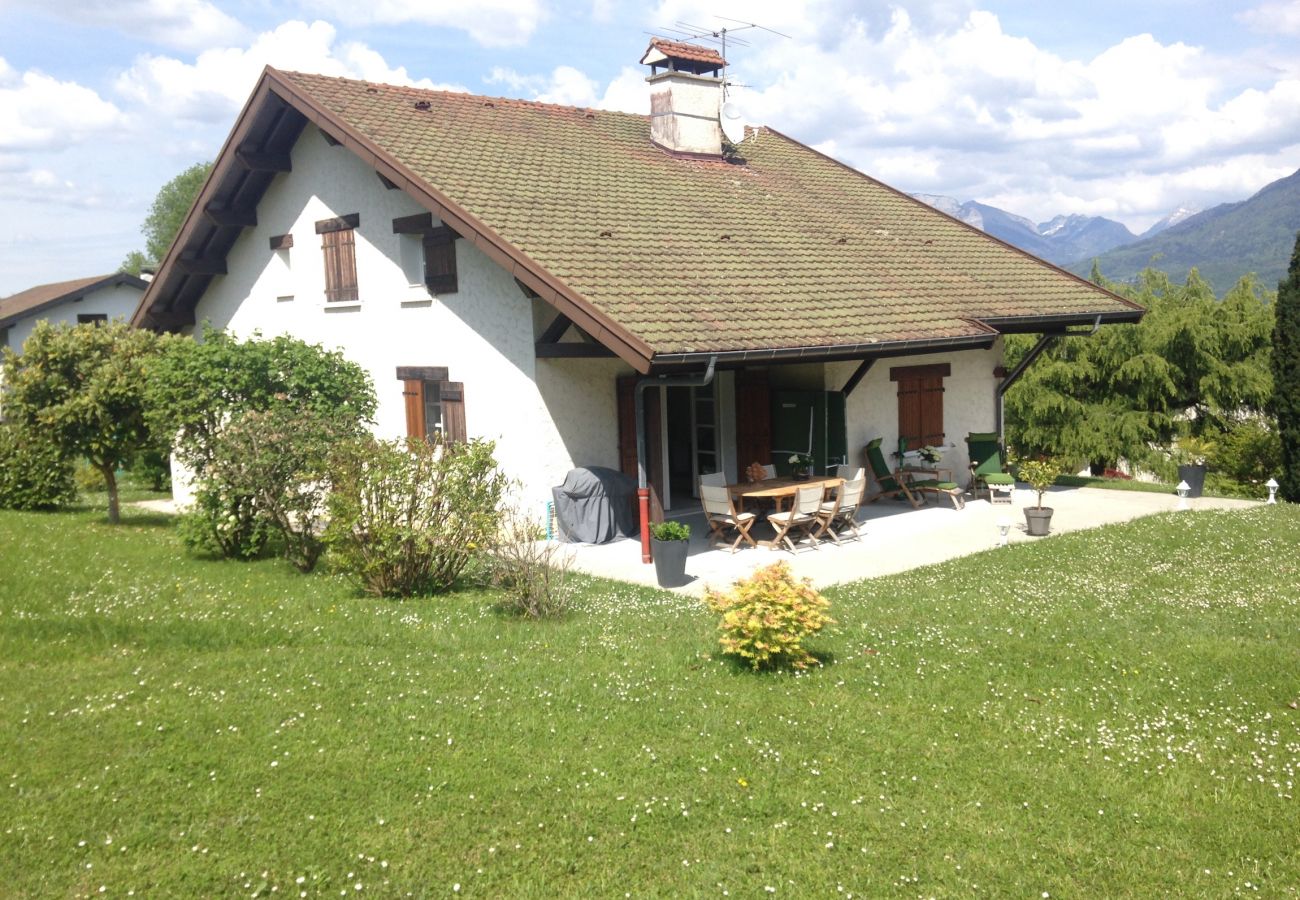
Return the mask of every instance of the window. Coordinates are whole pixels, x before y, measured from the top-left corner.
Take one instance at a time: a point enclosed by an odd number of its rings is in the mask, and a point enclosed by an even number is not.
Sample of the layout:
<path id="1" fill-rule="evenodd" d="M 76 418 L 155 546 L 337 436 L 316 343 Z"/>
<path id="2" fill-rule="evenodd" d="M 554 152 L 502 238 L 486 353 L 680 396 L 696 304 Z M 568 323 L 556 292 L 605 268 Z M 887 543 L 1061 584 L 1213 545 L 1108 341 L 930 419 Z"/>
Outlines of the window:
<path id="1" fill-rule="evenodd" d="M 430 292 L 436 294 L 456 293 L 458 289 L 458 281 L 455 242 L 460 235 L 445 225 L 433 226 L 430 212 L 393 219 L 393 233 L 404 236 L 401 251 L 402 266 L 413 284 L 413 252 L 414 238 L 419 240 L 423 258 L 422 275 L 423 283 Z"/>
<path id="2" fill-rule="evenodd" d="M 448 380 L 448 370 L 444 367 L 397 367 L 397 378 L 402 382 L 408 437 L 430 440 L 441 434 L 448 442 L 462 442 L 466 440 L 463 384 Z"/>
<path id="3" fill-rule="evenodd" d="M 895 367 L 890 368 L 890 380 L 898 384 L 899 435 L 900 445 L 911 451 L 927 445 L 941 445 L 944 441 L 943 410 L 944 378 L 950 375 L 950 363 L 917 366 Z"/>
<path id="4" fill-rule="evenodd" d="M 8 326 L 0 328 L 0 348 L 8 347 L 10 340 L 10 327 Z"/>
<path id="5" fill-rule="evenodd" d="M 106 324 L 108 319 L 107 314 L 77 314 L 77 324 Z"/>
<path id="6" fill-rule="evenodd" d="M 268 242 L 272 253 L 272 259 L 270 271 L 271 285 L 275 293 L 277 302 L 288 302 L 294 300 L 294 293 L 292 281 L 290 252 L 293 245 L 293 234 L 284 234 L 271 237 Z"/>
<path id="7" fill-rule="evenodd" d="M 316 233 L 321 234 L 325 271 L 325 296 L 327 302 L 355 302 L 359 299 L 354 238 L 355 230 L 359 225 L 359 214 L 350 214 L 346 216 L 315 222 Z"/>

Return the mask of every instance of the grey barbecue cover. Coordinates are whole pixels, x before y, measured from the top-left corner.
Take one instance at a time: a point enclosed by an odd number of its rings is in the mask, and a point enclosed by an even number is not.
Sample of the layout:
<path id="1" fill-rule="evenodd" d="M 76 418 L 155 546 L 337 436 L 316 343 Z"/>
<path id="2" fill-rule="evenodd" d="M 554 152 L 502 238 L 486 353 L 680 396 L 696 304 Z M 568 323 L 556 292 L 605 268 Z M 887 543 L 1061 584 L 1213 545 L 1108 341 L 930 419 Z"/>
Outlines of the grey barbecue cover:
<path id="1" fill-rule="evenodd" d="M 639 529 L 635 512 L 636 480 L 620 472 L 604 467 L 573 468 L 567 475 L 563 484 L 552 489 L 556 516 L 561 534 L 567 541 L 598 544 L 636 535 Z"/>

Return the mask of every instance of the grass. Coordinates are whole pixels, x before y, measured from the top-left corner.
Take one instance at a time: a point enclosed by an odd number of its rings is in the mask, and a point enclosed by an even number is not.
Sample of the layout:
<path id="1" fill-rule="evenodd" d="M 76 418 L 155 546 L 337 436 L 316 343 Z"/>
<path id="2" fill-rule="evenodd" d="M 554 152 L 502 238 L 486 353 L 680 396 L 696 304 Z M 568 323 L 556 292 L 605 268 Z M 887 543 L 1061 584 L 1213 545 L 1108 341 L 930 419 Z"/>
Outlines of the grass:
<path id="1" fill-rule="evenodd" d="M 1300 890 L 1296 780 L 1300 767 L 1299 508 L 1172 514 L 1041 541 L 828 592 L 839 630 L 811 644 L 829 664 L 807 675 L 754 675 L 715 654 L 714 619 L 693 599 L 608 582 L 586 581 L 577 611 L 562 621 L 527 623 L 498 616 L 491 593 L 473 590 L 405 603 L 363 599 L 335 575 L 298 576 L 283 562 L 240 564 L 186 559 L 166 518 L 132 512 L 117 530 L 101 524 L 102 513 L 0 514 L 0 890 L 6 897 L 164 895 L 781 896 L 1159 896 L 1294 895 Z"/>

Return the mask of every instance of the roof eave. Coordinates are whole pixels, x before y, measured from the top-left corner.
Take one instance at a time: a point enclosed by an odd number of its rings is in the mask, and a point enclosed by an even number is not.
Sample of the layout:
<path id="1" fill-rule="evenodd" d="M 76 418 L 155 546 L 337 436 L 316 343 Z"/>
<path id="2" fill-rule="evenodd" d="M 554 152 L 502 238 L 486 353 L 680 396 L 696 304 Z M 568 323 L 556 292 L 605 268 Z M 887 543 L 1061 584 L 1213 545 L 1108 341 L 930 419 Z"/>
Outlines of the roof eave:
<path id="1" fill-rule="evenodd" d="M 1146 310 L 1135 305 L 1134 308 L 1115 311 L 1098 311 L 1064 314 L 991 317 L 982 317 L 979 321 L 1002 334 L 1033 333 L 1045 333 L 1058 332 L 1072 326 L 1088 326 L 1096 324 L 1114 324 L 1137 323 L 1145 314 Z"/>
<path id="2" fill-rule="evenodd" d="M 130 284 L 147 290 L 148 282 L 136 276 L 123 272 L 117 272 L 91 284 L 50 299 L 22 311 L 0 318 L 0 328 L 6 328 L 23 319 L 31 317 L 62 303 L 79 300 L 90 294 L 107 287 L 117 286 L 121 284 Z"/>

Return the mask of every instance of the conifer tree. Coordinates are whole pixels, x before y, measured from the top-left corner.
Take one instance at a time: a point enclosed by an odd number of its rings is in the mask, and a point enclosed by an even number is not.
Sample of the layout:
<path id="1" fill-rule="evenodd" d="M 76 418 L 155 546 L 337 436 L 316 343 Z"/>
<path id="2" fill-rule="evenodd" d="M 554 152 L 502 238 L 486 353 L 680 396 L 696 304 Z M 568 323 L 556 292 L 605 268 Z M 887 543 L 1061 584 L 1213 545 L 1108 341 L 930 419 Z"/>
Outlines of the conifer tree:
<path id="1" fill-rule="evenodd" d="M 1279 477 L 1281 498 L 1291 502 L 1300 502 L 1300 233 L 1298 233 L 1287 275 L 1279 284 L 1275 313 L 1272 362 L 1274 379 L 1273 410 L 1277 418 L 1281 441 L 1283 471 Z"/>

